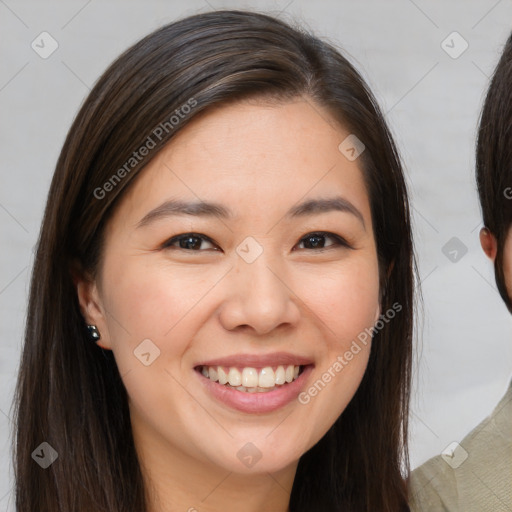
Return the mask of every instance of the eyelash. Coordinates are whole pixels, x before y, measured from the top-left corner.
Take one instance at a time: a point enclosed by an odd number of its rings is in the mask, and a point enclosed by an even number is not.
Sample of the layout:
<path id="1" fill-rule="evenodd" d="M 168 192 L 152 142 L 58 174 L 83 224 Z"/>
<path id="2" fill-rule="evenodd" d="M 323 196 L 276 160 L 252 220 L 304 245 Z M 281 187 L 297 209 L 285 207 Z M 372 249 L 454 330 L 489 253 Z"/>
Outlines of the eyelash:
<path id="1" fill-rule="evenodd" d="M 335 243 L 329 246 L 316 249 L 308 249 L 317 252 L 322 252 L 339 247 L 344 247 L 352 250 L 352 247 L 346 240 L 339 236 L 329 232 L 321 232 L 313 232 L 309 233 L 300 239 L 300 243 L 309 238 L 316 237 L 322 237 L 331 238 Z M 161 249 L 176 249 L 191 252 L 204 252 L 200 250 L 187 249 L 182 247 L 172 247 L 173 244 L 182 240 L 193 238 L 200 239 L 210 243 L 216 245 L 209 237 L 195 233 L 183 233 L 185 234 L 178 235 L 171 238 L 162 244 Z"/>

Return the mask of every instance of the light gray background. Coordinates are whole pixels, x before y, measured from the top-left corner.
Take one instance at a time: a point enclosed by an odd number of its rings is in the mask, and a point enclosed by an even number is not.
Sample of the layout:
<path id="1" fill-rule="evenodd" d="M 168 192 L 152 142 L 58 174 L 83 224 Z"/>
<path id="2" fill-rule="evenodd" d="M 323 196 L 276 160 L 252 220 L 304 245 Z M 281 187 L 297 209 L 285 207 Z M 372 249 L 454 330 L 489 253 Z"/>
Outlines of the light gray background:
<path id="1" fill-rule="evenodd" d="M 11 404 L 22 340 L 31 265 L 48 187 L 63 140 L 84 97 L 107 65 L 132 43 L 163 24 L 186 15 L 219 8 L 251 8 L 281 15 L 284 19 L 298 20 L 342 48 L 368 81 L 387 116 L 406 164 L 414 214 L 414 227 L 424 298 L 424 320 L 418 323 L 417 359 L 410 443 L 413 468 L 458 440 L 490 412 L 504 393 L 512 372 L 512 321 L 495 288 L 491 265 L 480 250 L 478 235 L 481 222 L 474 181 L 474 139 L 483 94 L 502 47 L 512 27 L 512 2 L 507 0 L 435 1 L 418 0 L 368 1 L 203 1 L 36 1 L 0 0 L 0 107 L 1 111 L 0 232 L 1 255 L 0 262 L 0 510 L 12 510 L 12 469 L 10 459 Z M 31 49 L 31 42 L 43 31 L 49 32 L 60 46 L 49 58 L 43 59 Z M 470 46 L 455 60 L 440 47 L 443 40 L 457 30 Z M 454 236 L 469 249 L 456 263 L 449 260 L 441 249 Z M 455 50 L 462 48 L 454 39 Z"/>

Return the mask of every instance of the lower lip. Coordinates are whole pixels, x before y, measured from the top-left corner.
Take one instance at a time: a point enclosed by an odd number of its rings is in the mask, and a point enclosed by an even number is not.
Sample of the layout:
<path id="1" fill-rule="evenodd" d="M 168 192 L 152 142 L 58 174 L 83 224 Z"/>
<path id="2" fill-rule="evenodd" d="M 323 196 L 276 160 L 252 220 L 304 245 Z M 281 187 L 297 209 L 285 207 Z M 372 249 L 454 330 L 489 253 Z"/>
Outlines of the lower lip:
<path id="1" fill-rule="evenodd" d="M 306 365 L 297 379 L 290 383 L 282 385 L 273 391 L 248 393 L 215 382 L 204 376 L 200 372 L 196 371 L 203 385 L 209 393 L 216 399 L 228 406 L 239 411 L 247 413 L 268 413 L 279 409 L 296 399 L 304 387 L 307 380 L 313 369 L 313 365 Z"/>

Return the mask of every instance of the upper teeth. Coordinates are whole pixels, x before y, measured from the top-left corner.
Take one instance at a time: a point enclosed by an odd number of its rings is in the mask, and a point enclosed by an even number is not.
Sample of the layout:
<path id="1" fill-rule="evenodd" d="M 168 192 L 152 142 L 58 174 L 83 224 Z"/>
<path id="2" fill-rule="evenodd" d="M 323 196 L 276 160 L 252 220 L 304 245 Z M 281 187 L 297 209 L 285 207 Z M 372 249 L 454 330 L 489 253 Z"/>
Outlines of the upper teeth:
<path id="1" fill-rule="evenodd" d="M 234 387 L 257 388 L 272 388 L 277 385 L 280 385 L 291 382 L 297 378 L 300 370 L 300 366 L 289 365 L 287 366 L 278 366 L 275 370 L 271 367 L 265 367 L 259 370 L 251 367 L 245 367 L 240 371 L 237 367 L 207 366 L 202 366 L 201 371 L 203 375 L 213 381 L 217 381 L 221 384 L 228 384 Z"/>

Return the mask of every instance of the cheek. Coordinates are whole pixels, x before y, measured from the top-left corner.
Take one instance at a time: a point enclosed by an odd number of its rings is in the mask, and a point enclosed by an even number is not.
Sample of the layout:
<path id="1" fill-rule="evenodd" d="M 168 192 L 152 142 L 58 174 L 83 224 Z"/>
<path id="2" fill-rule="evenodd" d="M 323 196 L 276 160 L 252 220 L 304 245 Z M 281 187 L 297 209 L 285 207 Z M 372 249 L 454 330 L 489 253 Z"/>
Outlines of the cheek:
<path id="1" fill-rule="evenodd" d="M 190 321 L 194 314 L 194 309 L 208 290 L 208 283 L 197 273 L 184 273 L 176 269 L 169 269 L 157 264 L 150 267 L 139 262 L 117 266 L 113 264 L 105 274 L 107 276 L 105 288 L 108 292 L 105 298 L 109 330 L 113 351 L 121 374 L 125 374 L 132 369 L 139 369 L 141 362 L 137 355 L 151 353 L 144 358 L 156 361 L 150 365 L 153 370 L 180 364 L 182 354 L 187 350 L 191 327 Z"/>
<path id="2" fill-rule="evenodd" d="M 141 263 L 135 263 L 121 267 L 114 268 L 110 271 L 107 286 L 110 291 L 107 297 L 107 305 L 116 316 L 114 323 L 114 328 L 118 334 L 120 329 L 115 324 L 121 324 L 121 330 L 128 331 L 132 338 L 148 337 L 157 339 L 161 339 L 174 328 L 201 299 L 208 289 L 208 282 L 204 279 L 199 271 L 192 271 L 184 272 L 177 268 L 170 268 L 162 264 L 145 265 Z"/>
<path id="3" fill-rule="evenodd" d="M 182 411 L 181 404 L 189 399 L 178 382 L 184 355 L 187 351 L 197 325 L 196 307 L 211 286 L 198 272 L 183 272 L 156 264 L 149 266 L 137 262 L 132 264 L 126 263 L 122 266 L 111 265 L 107 275 L 105 289 L 109 291 L 106 302 L 109 330 L 116 363 L 130 399 L 130 406 L 149 423 L 154 422 L 154 411 L 158 411 L 159 419 L 166 425 L 176 425 L 184 419 L 176 411 Z"/>
<path id="4" fill-rule="evenodd" d="M 308 306 L 318 319 L 324 334 L 322 344 L 318 346 L 318 364 L 316 368 L 316 378 L 298 399 L 309 410 L 311 415 L 322 419 L 315 424 L 314 429 L 309 434 L 312 440 L 325 433 L 341 414 L 353 397 L 365 373 L 371 348 L 372 329 L 375 325 L 376 317 L 380 312 L 379 303 L 379 276 L 377 264 L 370 259 L 362 264 L 348 266 L 338 273 L 332 273 L 327 277 L 308 280 L 303 289 L 304 295 L 309 288 Z M 315 281 L 322 286 L 311 287 Z"/>
<path id="5" fill-rule="evenodd" d="M 301 290 L 306 302 L 310 308 L 323 323 L 326 329 L 330 334 L 327 339 L 333 338 L 343 345 L 355 337 L 364 329 L 373 325 L 379 312 L 379 276 L 377 264 L 370 260 L 363 264 L 346 266 L 335 272 L 328 273 L 319 271 L 317 275 L 309 275 L 307 279 L 302 281 Z"/>

